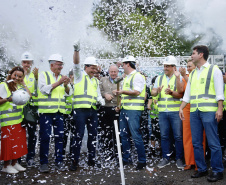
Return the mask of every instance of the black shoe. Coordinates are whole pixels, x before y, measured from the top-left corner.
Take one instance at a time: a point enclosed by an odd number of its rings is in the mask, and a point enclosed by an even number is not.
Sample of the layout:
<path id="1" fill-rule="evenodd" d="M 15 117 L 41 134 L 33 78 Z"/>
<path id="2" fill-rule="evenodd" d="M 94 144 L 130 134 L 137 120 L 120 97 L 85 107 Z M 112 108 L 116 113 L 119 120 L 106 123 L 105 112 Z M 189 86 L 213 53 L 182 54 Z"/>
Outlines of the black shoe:
<path id="1" fill-rule="evenodd" d="M 145 168 L 146 167 L 146 163 L 141 163 L 139 161 L 136 167 L 136 170 L 140 170 Z"/>
<path id="2" fill-rule="evenodd" d="M 191 176 L 191 178 L 199 178 L 205 176 L 209 175 L 208 174 L 208 171 L 207 170 L 203 172 L 201 172 L 197 171 L 196 173 Z"/>
<path id="3" fill-rule="evenodd" d="M 88 166 L 90 166 L 94 167 L 95 165 L 95 161 L 93 160 L 88 160 Z"/>
<path id="4" fill-rule="evenodd" d="M 210 182 L 216 182 L 216 181 L 224 179 L 223 178 L 223 173 L 221 172 L 213 172 L 212 174 L 207 177 L 207 180 Z"/>
<path id="5" fill-rule="evenodd" d="M 125 161 L 121 161 L 123 162 L 123 166 L 130 165 L 132 165 L 132 162 L 128 161 L 130 162 Z"/>
<path id="6" fill-rule="evenodd" d="M 70 171 L 76 171 L 77 170 L 78 162 L 79 161 L 73 160 L 70 167 L 69 168 Z"/>

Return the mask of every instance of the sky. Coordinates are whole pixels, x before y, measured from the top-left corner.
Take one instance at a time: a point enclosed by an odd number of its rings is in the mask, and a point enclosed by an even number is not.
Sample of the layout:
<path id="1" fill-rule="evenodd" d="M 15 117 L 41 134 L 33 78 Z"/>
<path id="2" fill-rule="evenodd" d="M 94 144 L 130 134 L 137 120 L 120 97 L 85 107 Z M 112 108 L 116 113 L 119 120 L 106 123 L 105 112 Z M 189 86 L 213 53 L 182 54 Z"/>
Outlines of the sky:
<path id="1" fill-rule="evenodd" d="M 41 70 L 47 70 L 48 58 L 52 53 L 58 53 L 63 56 L 65 64 L 62 73 L 67 73 L 72 68 L 73 46 L 74 41 L 80 40 L 81 44 L 81 61 L 83 61 L 85 57 L 95 55 L 95 51 L 102 51 L 100 50 L 110 51 L 114 50 L 114 45 L 108 41 L 104 34 L 94 28 L 90 28 L 89 25 L 92 24 L 93 16 L 92 18 L 93 3 L 100 0 L 69 0 L 65 1 L 53 0 L 47 0 L 43 1 L 37 0 L 0 0 L 0 48 L 4 46 L 7 57 L 13 57 L 19 64 L 21 54 L 26 50 L 31 52 L 35 59 L 35 65 Z M 219 39 L 223 42 L 220 48 L 216 48 L 217 54 L 226 54 L 226 13 L 225 9 L 226 5 L 226 1 L 220 0 L 175 0 L 178 7 L 178 11 L 182 12 L 188 24 L 184 28 L 181 33 L 188 38 L 192 39 L 205 32 L 206 36 L 198 44 L 207 44 L 215 39 Z M 179 18 L 173 17 L 176 15 L 174 11 L 170 18 L 175 18 L 176 22 Z M 159 3 L 162 1 L 155 1 Z"/>

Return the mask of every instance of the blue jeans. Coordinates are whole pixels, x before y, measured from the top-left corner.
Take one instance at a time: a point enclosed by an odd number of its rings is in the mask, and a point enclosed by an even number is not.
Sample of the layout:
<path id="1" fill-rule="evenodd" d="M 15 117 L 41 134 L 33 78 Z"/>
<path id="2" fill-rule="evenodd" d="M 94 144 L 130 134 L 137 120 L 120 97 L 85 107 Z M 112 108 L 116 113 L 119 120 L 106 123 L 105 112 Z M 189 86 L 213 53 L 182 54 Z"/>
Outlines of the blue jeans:
<path id="1" fill-rule="evenodd" d="M 146 162 L 146 158 L 144 145 L 141 132 L 140 131 L 140 120 L 142 111 L 134 110 L 128 110 L 122 109 L 120 113 L 120 117 L 119 120 L 120 120 L 119 124 L 121 140 L 122 144 L 123 160 L 123 161 L 128 162 L 130 162 L 131 159 L 130 152 L 129 152 L 131 147 L 130 138 L 130 133 L 135 144 L 135 146 L 137 150 L 138 156 L 138 160 L 140 163 L 144 163 Z"/>
<path id="2" fill-rule="evenodd" d="M 182 122 L 180 119 L 179 114 L 176 110 L 176 112 L 160 112 L 159 115 L 159 122 L 161 138 L 161 142 L 162 154 L 163 158 L 165 158 L 169 160 L 171 150 L 170 149 L 170 145 L 172 141 L 172 138 L 170 138 L 171 134 L 170 133 L 172 128 L 173 136 L 173 137 L 175 141 L 176 159 L 183 159 L 183 149 L 182 130 Z M 170 128 L 171 126 L 171 130 Z"/>
<path id="3" fill-rule="evenodd" d="M 63 160 L 62 154 L 63 150 L 63 146 L 64 128 L 64 116 L 63 114 L 58 112 L 59 113 L 46 113 L 40 114 L 40 120 L 39 118 L 40 126 L 40 132 L 39 130 L 40 136 L 40 164 L 48 164 L 48 160 L 49 146 L 50 138 L 52 129 L 52 125 L 53 127 L 55 139 L 55 163 L 57 164 L 62 162 Z"/>
<path id="4" fill-rule="evenodd" d="M 78 161 L 80 154 L 81 147 L 82 141 L 84 135 L 85 125 L 87 125 L 88 136 L 88 140 L 87 145 L 89 156 L 88 155 L 89 160 L 94 160 L 95 156 L 96 145 L 97 139 L 97 128 L 98 122 L 97 111 L 92 108 L 82 108 L 78 109 L 74 109 L 74 112 L 73 117 L 74 121 L 72 123 L 71 134 L 72 132 L 71 156 L 72 160 L 76 160 Z"/>
<path id="5" fill-rule="evenodd" d="M 28 123 L 27 129 L 28 137 L 27 141 L 28 145 L 28 152 L 26 158 L 27 163 L 29 160 L 34 159 L 35 155 L 35 147 L 37 138 L 36 133 L 37 124 L 36 123 L 34 124 L 35 123 L 30 124 Z"/>
<path id="6" fill-rule="evenodd" d="M 207 170 L 207 166 L 205 162 L 203 147 L 202 143 L 203 141 L 203 128 L 205 131 L 209 147 L 211 151 L 211 163 L 212 171 L 215 172 L 223 172 L 224 168 L 223 169 L 222 158 L 221 146 L 220 144 L 218 134 L 218 123 L 216 119 L 215 118 L 215 112 L 202 112 L 197 109 L 195 112 L 191 112 L 190 115 L 190 121 L 192 137 L 192 141 L 194 149 L 195 161 L 197 165 L 198 169 L 198 171 L 202 172 Z"/>

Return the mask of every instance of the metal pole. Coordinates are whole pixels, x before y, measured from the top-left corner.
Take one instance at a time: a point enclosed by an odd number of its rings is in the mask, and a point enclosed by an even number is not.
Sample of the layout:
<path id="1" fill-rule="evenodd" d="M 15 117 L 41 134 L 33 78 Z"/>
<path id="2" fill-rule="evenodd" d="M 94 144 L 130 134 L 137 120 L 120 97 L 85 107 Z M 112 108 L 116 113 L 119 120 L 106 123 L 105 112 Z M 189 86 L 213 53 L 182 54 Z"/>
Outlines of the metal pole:
<path id="1" fill-rule="evenodd" d="M 119 161 L 120 169 L 121 179 L 122 185 L 125 185 L 124 168 L 123 167 L 122 157 L 121 150 L 121 146 L 119 138 L 118 122 L 117 120 L 114 120 L 115 133 L 116 137 L 117 146 Z"/>

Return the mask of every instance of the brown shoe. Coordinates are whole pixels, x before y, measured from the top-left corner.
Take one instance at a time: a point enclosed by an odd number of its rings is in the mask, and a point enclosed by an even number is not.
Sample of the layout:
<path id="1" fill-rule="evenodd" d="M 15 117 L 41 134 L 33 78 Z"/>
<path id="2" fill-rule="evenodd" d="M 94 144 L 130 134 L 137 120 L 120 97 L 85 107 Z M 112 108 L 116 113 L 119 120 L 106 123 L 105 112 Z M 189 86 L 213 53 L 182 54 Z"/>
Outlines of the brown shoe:
<path id="1" fill-rule="evenodd" d="M 186 165 L 184 168 L 184 170 L 189 170 L 193 167 L 190 165 Z"/>

